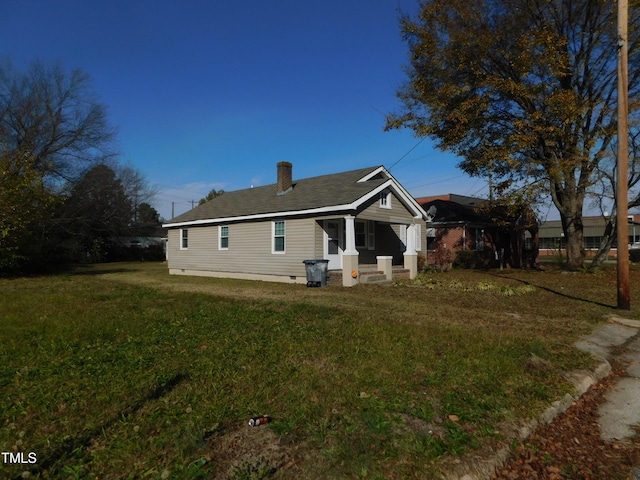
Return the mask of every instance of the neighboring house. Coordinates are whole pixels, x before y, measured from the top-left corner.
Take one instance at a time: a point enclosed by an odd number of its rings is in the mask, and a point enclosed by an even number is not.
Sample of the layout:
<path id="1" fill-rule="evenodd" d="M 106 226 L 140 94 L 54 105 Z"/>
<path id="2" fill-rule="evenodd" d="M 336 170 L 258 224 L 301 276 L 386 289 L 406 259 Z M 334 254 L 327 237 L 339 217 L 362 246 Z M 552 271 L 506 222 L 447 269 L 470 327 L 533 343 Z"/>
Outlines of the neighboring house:
<path id="1" fill-rule="evenodd" d="M 425 242 L 426 263 L 430 265 L 441 261 L 448 250 L 453 258 L 457 251 L 471 250 L 476 252 L 478 261 L 485 266 L 509 266 L 518 268 L 524 265 L 535 266 L 537 261 L 538 221 L 531 209 L 513 214 L 508 214 L 504 208 L 497 206 L 489 208 L 485 199 L 452 194 L 438 196 L 426 197 L 416 199 L 427 213 L 427 224 Z"/>
<path id="2" fill-rule="evenodd" d="M 168 230 L 168 266 L 171 274 L 195 275 L 306 283 L 305 259 L 327 259 L 330 270 L 342 273 L 342 285 L 351 286 L 357 283 L 361 267 L 372 265 L 379 266 L 389 277 L 391 265 L 403 265 L 413 278 L 417 272 L 417 254 L 421 247 L 420 240 L 424 232 L 425 212 L 420 206 L 383 166 L 378 166 L 293 181 L 291 162 L 280 162 L 277 166 L 277 184 L 228 192 L 171 220 L 164 225 Z"/>

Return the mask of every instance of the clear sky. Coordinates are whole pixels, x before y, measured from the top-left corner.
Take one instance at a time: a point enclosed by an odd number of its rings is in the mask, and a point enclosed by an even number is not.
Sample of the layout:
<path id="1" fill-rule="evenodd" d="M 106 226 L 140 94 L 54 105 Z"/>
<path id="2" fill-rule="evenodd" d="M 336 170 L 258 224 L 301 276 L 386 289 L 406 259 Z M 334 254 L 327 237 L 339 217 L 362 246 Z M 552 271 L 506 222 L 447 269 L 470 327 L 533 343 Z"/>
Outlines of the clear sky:
<path id="1" fill-rule="evenodd" d="M 173 201 L 176 216 L 191 208 L 191 200 L 197 201 L 212 188 L 231 190 L 275 183 L 277 161 L 292 161 L 294 179 L 383 164 L 415 197 L 448 193 L 487 196 L 485 180 L 468 177 L 455 167 L 459 159 L 434 148 L 430 139 L 419 143 L 409 130 L 384 132 L 385 114 L 400 108 L 394 93 L 404 81 L 407 52 L 398 27 L 399 12 L 414 13 L 418 0 L 152 0 L 4 0 L 0 20 L 0 53 L 22 68 L 37 58 L 47 63 L 61 62 L 66 69 L 80 68 L 91 75 L 96 93 L 108 108 L 110 122 L 119 129 L 119 145 L 123 163 L 130 163 L 160 190 L 153 204 L 164 218 L 170 219 Z"/>

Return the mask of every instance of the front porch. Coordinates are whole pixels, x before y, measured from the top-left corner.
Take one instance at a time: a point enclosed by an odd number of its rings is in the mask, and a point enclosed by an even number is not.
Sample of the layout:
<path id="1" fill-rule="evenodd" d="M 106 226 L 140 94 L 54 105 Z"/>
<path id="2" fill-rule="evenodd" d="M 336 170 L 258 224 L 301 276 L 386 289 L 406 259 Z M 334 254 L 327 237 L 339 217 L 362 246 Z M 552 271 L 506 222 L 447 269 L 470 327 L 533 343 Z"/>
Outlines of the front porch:
<path id="1" fill-rule="evenodd" d="M 415 218 L 407 219 L 406 223 L 399 221 L 393 223 L 367 219 L 357 219 L 352 215 L 347 215 L 341 218 L 329 218 L 320 223 L 324 246 L 324 256 L 328 261 L 329 275 L 328 279 L 331 284 L 341 284 L 345 286 L 352 286 L 359 283 L 390 282 L 395 278 L 414 278 L 417 273 L 417 252 L 420 239 L 420 225 L 415 223 Z M 402 268 L 394 268 L 401 264 Z"/>

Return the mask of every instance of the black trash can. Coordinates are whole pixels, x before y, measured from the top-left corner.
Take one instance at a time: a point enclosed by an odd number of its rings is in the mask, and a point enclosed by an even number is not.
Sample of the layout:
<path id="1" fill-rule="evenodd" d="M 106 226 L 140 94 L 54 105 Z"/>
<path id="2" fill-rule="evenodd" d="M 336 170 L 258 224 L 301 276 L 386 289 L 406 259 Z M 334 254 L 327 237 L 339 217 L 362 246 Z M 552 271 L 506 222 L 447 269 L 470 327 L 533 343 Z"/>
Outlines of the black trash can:
<path id="1" fill-rule="evenodd" d="M 306 268 L 307 287 L 323 287 L 327 285 L 328 260 L 324 259 L 314 259 L 312 260 L 304 260 L 303 262 Z"/>

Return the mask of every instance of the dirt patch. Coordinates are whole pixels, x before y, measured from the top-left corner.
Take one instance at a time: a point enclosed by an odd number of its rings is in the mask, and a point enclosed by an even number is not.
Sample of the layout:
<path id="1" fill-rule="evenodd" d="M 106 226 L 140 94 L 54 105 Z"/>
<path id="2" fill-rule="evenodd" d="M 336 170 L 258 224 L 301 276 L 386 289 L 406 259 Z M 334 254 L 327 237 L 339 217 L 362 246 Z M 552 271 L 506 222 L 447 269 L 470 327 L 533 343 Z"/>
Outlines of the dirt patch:
<path id="1" fill-rule="evenodd" d="M 247 424 L 208 438 L 210 449 L 207 460 L 214 466 L 215 478 L 223 480 L 274 478 L 297 478 L 301 472 L 296 462 L 302 442 L 293 434 L 280 436 L 267 426 L 252 427 Z"/>
<path id="2" fill-rule="evenodd" d="M 445 429 L 441 425 L 442 421 L 441 420 L 431 423 L 412 415 L 404 414 L 400 414 L 399 416 L 401 423 L 395 430 L 396 434 L 401 435 L 407 432 L 410 432 L 423 435 L 426 434 L 434 436 L 436 438 L 440 438 L 444 437 L 446 433 Z"/>

